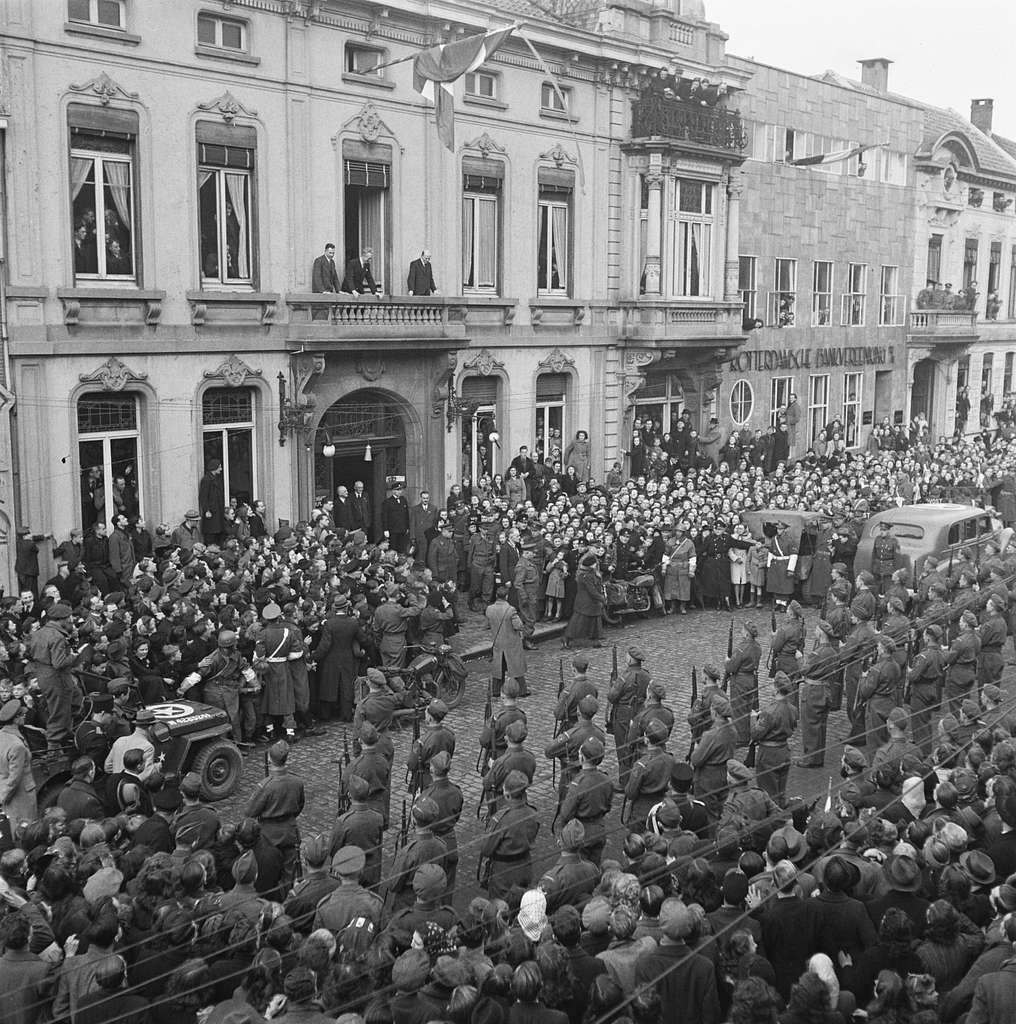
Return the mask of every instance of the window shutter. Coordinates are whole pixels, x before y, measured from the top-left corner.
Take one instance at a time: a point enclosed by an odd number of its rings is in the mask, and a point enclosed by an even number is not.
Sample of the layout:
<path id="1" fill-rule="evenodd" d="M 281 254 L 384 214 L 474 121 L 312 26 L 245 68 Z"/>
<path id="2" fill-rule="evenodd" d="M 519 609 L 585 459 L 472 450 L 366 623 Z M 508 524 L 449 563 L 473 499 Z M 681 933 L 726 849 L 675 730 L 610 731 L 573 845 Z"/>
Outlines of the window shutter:
<path id="1" fill-rule="evenodd" d="M 568 375 L 564 373 L 546 373 L 538 375 L 536 385 L 536 397 L 538 401 L 560 401 L 564 399 L 567 387 Z"/>
<path id="2" fill-rule="evenodd" d="M 97 135 L 110 135 L 133 139 L 138 133 L 138 116 L 136 112 L 108 107 L 91 106 L 71 103 L 68 108 L 68 123 L 72 132 Z"/>
<path id="3" fill-rule="evenodd" d="M 504 163 L 500 161 L 465 157 L 463 161 L 463 190 L 469 192 L 498 192 L 502 189 L 504 174 Z"/>
<path id="4" fill-rule="evenodd" d="M 356 186 L 381 189 L 387 189 L 389 185 L 389 166 L 384 163 L 345 159 L 344 164 L 345 184 L 349 186 Z"/>
<path id="5" fill-rule="evenodd" d="M 497 397 L 499 378 L 492 376 L 474 376 L 463 379 L 461 387 L 461 395 L 464 400 L 475 402 L 480 405 L 495 405 Z"/>
<path id="6" fill-rule="evenodd" d="M 547 167 L 538 167 L 538 184 L 540 193 L 563 195 L 571 194 L 574 190 L 575 175 L 573 171 Z"/>
<path id="7" fill-rule="evenodd" d="M 233 168 L 251 170 L 254 166 L 254 154 L 252 150 L 239 148 L 232 146 L 225 146 L 203 143 L 199 143 L 199 163 L 206 166 Z"/>

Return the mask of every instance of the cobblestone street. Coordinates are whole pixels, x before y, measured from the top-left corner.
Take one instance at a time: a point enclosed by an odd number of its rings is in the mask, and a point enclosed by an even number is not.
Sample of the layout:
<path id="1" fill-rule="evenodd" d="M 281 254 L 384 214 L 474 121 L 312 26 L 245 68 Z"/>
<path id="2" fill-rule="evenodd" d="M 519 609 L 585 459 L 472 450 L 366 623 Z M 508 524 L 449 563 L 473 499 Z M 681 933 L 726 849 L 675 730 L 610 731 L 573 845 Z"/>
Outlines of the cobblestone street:
<path id="1" fill-rule="evenodd" d="M 609 631 L 603 648 L 586 650 L 591 660 L 589 675 L 600 689 L 601 711 L 596 724 L 603 726 L 603 703 L 611 667 L 611 644 L 617 643 L 619 668 L 623 672 L 625 649 L 636 642 L 645 649 L 647 670 L 667 685 L 666 703 L 677 716 L 669 750 L 683 758 L 689 746 L 688 716 L 692 665 L 700 667 L 710 660 L 720 665 L 725 655 L 730 615 L 718 612 L 693 612 L 690 616 L 627 620 L 624 626 Z M 530 698 L 520 701 L 528 716 L 529 736 L 526 746 L 538 756 L 539 768 L 528 800 L 541 811 L 541 829 L 534 852 L 535 877 L 553 863 L 559 849 L 549 830 L 556 805 L 550 762 L 542 755 L 554 732 L 553 709 L 558 688 L 559 662 L 563 657 L 566 680 L 570 678 L 571 652 L 562 650 L 559 638 L 543 640 L 538 650 L 528 654 Z M 475 815 L 481 789 L 475 766 L 485 699 L 484 677 L 471 674 L 464 702 L 446 719 L 457 735 L 457 749 L 450 778 L 464 789 L 465 806 L 457 833 L 460 857 L 456 903 L 466 901 L 479 889 L 476 882 L 477 857 L 483 830 Z M 338 777 L 341 770 L 344 729 L 352 742 L 351 728 L 333 724 L 325 736 L 304 740 L 295 745 L 290 765 L 307 783 L 307 807 L 300 821 L 302 835 L 330 831 L 336 814 Z M 812 799 L 825 794 L 830 776 L 837 780 L 839 758 L 846 727 L 844 714 L 830 716 L 828 735 L 830 746 L 824 769 L 792 769 L 788 793 Z M 386 837 L 386 871 L 390 864 L 406 792 L 405 765 L 411 741 L 410 729 L 395 733 L 396 758 L 393 773 L 391 828 Z M 264 755 L 260 749 L 247 758 L 242 784 L 235 796 L 219 805 L 225 820 L 240 815 L 250 792 L 264 772 Z M 774 693 L 764 667 L 768 652 L 769 610 L 734 612 L 735 634 L 744 619 L 753 618 L 759 628 L 763 651 L 760 694 L 763 705 Z M 605 857 L 618 856 L 624 832 L 620 825 L 620 796 L 608 820 L 609 836 Z M 608 739 L 604 770 L 616 777 L 617 769 L 613 741 Z M 809 609 L 807 621 L 811 628 L 818 613 Z M 1012 668 L 1006 668 L 1006 685 L 1012 687 Z M 792 752 L 800 753 L 799 737 L 795 737 Z"/>

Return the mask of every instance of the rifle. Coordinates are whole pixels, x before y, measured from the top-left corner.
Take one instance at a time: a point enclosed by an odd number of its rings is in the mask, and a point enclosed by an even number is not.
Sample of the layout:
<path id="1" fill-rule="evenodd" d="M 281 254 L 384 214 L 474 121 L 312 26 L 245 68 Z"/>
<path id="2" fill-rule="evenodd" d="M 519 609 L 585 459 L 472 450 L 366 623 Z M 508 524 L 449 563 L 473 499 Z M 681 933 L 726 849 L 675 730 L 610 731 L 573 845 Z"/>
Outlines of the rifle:
<path id="1" fill-rule="evenodd" d="M 348 741 L 348 735 L 344 729 L 343 734 L 343 769 L 340 776 L 339 803 L 339 814 L 344 814 L 350 809 L 350 799 L 348 791 L 349 778 L 350 756 Z"/>
<path id="2" fill-rule="evenodd" d="M 269 757 L 267 749 L 263 756 L 263 761 L 264 777 L 268 778 L 270 773 L 269 766 Z"/>
<path id="3" fill-rule="evenodd" d="M 490 681 L 488 681 L 486 700 L 484 711 L 484 730 L 490 737 L 490 741 L 493 742 L 492 729 L 493 710 L 492 705 L 492 689 Z M 481 743 L 478 752 L 476 764 L 476 771 L 482 775 L 489 759 L 491 747 Z"/>
<path id="4" fill-rule="evenodd" d="M 408 835 L 407 800 L 403 797 L 401 812 L 401 824 L 398 836 L 397 834 L 394 848 L 396 852 L 407 843 Z"/>
<path id="5" fill-rule="evenodd" d="M 609 688 L 613 688 L 617 682 L 618 676 L 617 653 L 617 645 L 612 646 L 612 668 L 609 683 Z M 614 705 L 610 704 L 608 710 L 606 722 L 606 729 L 608 733 L 613 730 L 614 714 Z"/>
<path id="6" fill-rule="evenodd" d="M 776 617 L 775 604 L 771 611 L 771 632 L 774 633 L 777 631 L 777 622 Z"/>
<path id="7" fill-rule="evenodd" d="M 565 686 L 563 664 L 563 657 L 559 661 L 559 671 L 558 702 L 559 704 L 564 691 Z M 553 735 L 553 739 L 558 739 L 565 716 L 556 719 Z M 557 785 L 557 758 L 552 758 L 552 784 L 556 790 Z"/>
<path id="8" fill-rule="evenodd" d="M 733 656 L 734 646 L 734 619 L 731 617 L 728 634 L 727 649 L 726 659 L 728 663 Z M 730 678 L 730 673 L 726 666 L 721 686 L 724 691 L 726 691 Z"/>
<path id="9" fill-rule="evenodd" d="M 690 709 L 689 719 L 693 717 L 694 710 L 698 700 L 698 689 L 697 666 L 692 666 L 692 683 Z M 691 726 L 691 738 L 689 748 L 685 758 L 686 761 L 690 761 L 698 738 L 695 734 L 695 725 L 692 721 Z"/>
<path id="10" fill-rule="evenodd" d="M 420 732 L 420 708 L 418 707 L 414 710 L 413 727 L 413 733 L 411 749 L 416 754 L 416 768 L 410 768 L 407 764 L 406 775 L 406 781 L 410 796 L 414 799 L 419 789 L 422 768 L 421 757 L 421 752 L 419 748 Z"/>

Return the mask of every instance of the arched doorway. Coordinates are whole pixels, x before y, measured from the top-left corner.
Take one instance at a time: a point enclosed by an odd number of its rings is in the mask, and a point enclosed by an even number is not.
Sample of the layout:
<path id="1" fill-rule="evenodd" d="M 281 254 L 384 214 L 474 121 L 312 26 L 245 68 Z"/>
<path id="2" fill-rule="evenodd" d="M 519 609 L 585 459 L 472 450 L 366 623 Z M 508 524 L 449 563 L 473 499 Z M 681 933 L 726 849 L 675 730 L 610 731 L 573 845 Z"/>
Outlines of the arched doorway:
<path id="1" fill-rule="evenodd" d="M 334 403 L 323 415 L 315 434 L 314 447 L 314 469 L 315 497 L 334 497 L 338 486 L 345 486 L 352 492 L 356 481 L 363 481 L 365 492 L 369 495 L 374 522 L 374 537 L 378 534 L 380 509 L 386 494 L 386 478 L 394 476 L 406 477 L 406 429 L 402 412 L 393 399 L 377 391 L 366 389 L 351 393 Z M 334 455 L 325 454 L 326 446 L 334 446 Z"/>
<path id="2" fill-rule="evenodd" d="M 910 416 L 912 420 L 923 412 L 929 424 L 933 423 L 933 402 L 936 366 L 935 361 L 929 358 L 925 358 L 914 364 L 911 398 Z"/>

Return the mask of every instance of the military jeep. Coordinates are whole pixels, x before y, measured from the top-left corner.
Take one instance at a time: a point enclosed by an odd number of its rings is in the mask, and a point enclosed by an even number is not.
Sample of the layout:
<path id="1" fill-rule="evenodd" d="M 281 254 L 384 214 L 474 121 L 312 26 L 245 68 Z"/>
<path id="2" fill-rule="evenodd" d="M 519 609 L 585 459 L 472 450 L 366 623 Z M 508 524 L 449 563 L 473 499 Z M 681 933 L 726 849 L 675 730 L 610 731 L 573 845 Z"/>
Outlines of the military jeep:
<path id="1" fill-rule="evenodd" d="M 233 793 L 242 777 L 243 759 L 241 753 L 231 738 L 231 724 L 227 713 L 220 708 L 184 699 L 148 706 L 156 720 L 150 731 L 157 757 L 163 757 L 163 773 L 181 776 L 187 772 L 196 772 L 202 779 L 202 795 L 209 801 L 224 799 Z M 59 750 L 33 753 L 33 768 L 40 807 L 54 803 L 60 790 L 70 779 L 70 757 Z"/>

